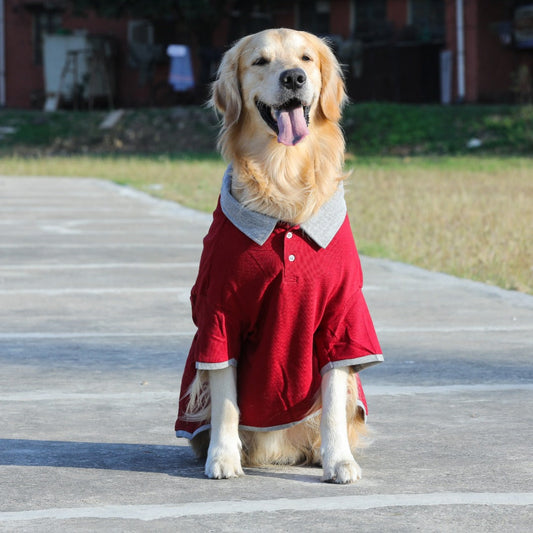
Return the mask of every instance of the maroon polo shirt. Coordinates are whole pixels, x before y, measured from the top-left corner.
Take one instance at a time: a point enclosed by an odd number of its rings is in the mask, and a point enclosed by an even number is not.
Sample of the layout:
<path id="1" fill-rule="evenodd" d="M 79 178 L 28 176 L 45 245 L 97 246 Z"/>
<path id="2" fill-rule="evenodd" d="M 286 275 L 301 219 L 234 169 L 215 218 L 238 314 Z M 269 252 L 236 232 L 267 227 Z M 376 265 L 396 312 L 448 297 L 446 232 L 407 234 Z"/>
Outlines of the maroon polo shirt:
<path id="1" fill-rule="evenodd" d="M 237 388 L 241 428 L 260 431 L 280 429 L 297 423 L 314 414 L 311 410 L 320 391 L 321 376 L 331 368 L 350 366 L 357 371 L 382 361 L 381 349 L 362 292 L 362 275 L 360 263 L 347 215 L 336 213 L 341 227 L 334 228 L 328 245 L 321 248 L 301 227 L 277 222 L 261 245 L 234 224 L 244 226 L 234 211 L 218 202 L 210 229 L 205 239 L 197 280 L 191 294 L 193 320 L 198 329 L 191 346 L 182 381 L 178 418 L 175 427 L 177 436 L 191 438 L 199 432 L 209 428 L 209 422 L 189 422 L 185 414 L 189 399 L 187 392 L 198 369 L 220 369 L 232 365 L 237 367 Z M 367 407 L 363 391 L 358 378 L 360 404 L 366 415 Z M 227 182 L 221 198 L 228 203 Z M 235 218 L 233 223 L 224 212 Z"/>

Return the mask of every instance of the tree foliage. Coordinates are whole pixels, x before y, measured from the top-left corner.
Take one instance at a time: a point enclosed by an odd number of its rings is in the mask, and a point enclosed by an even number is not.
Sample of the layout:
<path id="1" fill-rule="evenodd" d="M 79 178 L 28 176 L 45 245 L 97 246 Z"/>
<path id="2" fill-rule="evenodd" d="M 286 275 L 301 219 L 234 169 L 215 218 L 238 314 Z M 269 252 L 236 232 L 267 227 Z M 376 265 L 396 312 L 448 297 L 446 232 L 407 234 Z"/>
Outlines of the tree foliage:
<path id="1" fill-rule="evenodd" d="M 225 0 L 68 0 L 75 12 L 79 14 L 92 10 L 103 16 L 111 18 L 127 15 L 138 16 L 149 18 L 163 18 L 166 16 L 173 16 L 180 15 L 190 22 L 209 19 L 219 16 L 227 3 Z"/>
<path id="2" fill-rule="evenodd" d="M 118 18 L 124 16 L 138 17 L 155 20 L 160 19 L 176 21 L 177 28 L 181 31 L 186 31 L 195 35 L 199 41 L 205 41 L 207 36 L 209 39 L 222 18 L 228 3 L 228 0 L 68 0 L 74 13 L 81 15 L 91 11 L 108 18 Z"/>

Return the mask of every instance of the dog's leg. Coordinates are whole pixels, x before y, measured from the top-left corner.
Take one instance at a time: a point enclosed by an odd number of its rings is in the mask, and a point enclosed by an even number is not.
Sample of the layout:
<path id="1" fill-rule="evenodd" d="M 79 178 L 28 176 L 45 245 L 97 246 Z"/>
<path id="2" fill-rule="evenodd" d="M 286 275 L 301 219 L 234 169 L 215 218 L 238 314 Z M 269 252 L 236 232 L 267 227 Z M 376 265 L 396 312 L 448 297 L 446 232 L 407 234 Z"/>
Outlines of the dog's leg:
<path id="1" fill-rule="evenodd" d="M 216 479 L 231 478 L 244 475 L 241 465 L 241 445 L 238 432 L 239 412 L 237 404 L 236 379 L 236 370 L 233 366 L 220 370 L 213 370 L 208 372 L 211 398 L 211 436 L 205 468 L 205 473 L 207 477 Z"/>
<path id="2" fill-rule="evenodd" d="M 348 438 L 346 413 L 347 387 L 349 368 L 335 368 L 324 374 L 322 383 L 321 450 L 323 469 L 323 480 L 327 482 L 342 483 L 351 483 L 361 478 L 361 471 L 351 452 Z"/>

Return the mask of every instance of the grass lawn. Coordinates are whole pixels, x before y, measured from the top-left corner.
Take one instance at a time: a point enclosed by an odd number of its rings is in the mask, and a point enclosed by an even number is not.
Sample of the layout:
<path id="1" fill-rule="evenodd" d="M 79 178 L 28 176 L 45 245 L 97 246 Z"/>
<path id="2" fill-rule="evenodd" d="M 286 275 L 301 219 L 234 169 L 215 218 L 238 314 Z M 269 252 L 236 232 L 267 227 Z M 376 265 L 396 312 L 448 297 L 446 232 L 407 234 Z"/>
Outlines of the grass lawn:
<path id="1" fill-rule="evenodd" d="M 372 159 L 352 163 L 353 174 L 347 185 L 347 201 L 354 231 L 361 252 L 368 255 L 388 258 L 515 290 L 533 293 L 533 166 L 531 160 L 524 158 L 501 159 L 495 158 L 463 158 L 391 160 L 387 161 Z"/>
<path id="2" fill-rule="evenodd" d="M 533 162 L 527 157 L 500 157 L 486 156 L 386 158 L 374 157 L 349 158 L 347 166 L 352 172 L 346 183 L 346 197 L 357 244 L 362 254 L 402 261 L 426 268 L 533 294 Z M 0 172 L 5 175 L 48 175 L 101 177 L 205 211 L 211 211 L 215 205 L 225 164 L 216 156 L 191 156 L 184 157 L 155 156 L 151 157 L 130 156 L 112 157 L 83 156 L 28 158 L 5 156 L 0 163 Z"/>

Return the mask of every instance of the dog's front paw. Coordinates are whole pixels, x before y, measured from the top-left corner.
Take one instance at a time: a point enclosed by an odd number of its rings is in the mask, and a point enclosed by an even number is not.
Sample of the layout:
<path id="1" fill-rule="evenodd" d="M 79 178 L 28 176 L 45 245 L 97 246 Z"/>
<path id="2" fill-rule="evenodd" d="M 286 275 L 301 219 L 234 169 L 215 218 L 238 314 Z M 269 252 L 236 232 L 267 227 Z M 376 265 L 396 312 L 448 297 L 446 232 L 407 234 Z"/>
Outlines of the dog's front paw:
<path id="1" fill-rule="evenodd" d="M 324 463 L 323 468 L 324 468 L 323 481 L 330 483 L 345 484 L 352 483 L 360 479 L 361 479 L 361 469 L 355 460 L 348 458 L 349 459 L 333 461 L 330 464 Z"/>
<path id="2" fill-rule="evenodd" d="M 238 446 L 232 449 L 228 449 L 224 447 L 217 447 L 213 449 L 210 448 L 208 454 L 205 467 L 205 474 L 208 478 L 215 479 L 224 479 L 240 477 L 244 475 L 241 464 L 240 449 Z"/>

